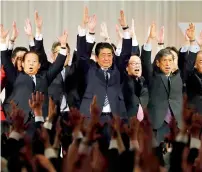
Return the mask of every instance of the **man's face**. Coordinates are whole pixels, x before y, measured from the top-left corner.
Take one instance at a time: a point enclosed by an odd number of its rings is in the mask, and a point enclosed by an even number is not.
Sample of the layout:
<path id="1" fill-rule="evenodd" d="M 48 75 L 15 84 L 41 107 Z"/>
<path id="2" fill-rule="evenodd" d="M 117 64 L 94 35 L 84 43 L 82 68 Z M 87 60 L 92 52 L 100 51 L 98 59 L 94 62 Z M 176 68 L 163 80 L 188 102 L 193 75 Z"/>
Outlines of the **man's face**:
<path id="1" fill-rule="evenodd" d="M 172 72 L 176 71 L 178 68 L 178 56 L 176 52 L 171 50 L 172 55 L 173 53 L 174 59 L 173 68 Z"/>
<path id="2" fill-rule="evenodd" d="M 96 60 L 100 67 L 104 68 L 108 68 L 112 66 L 113 60 L 113 55 L 111 49 L 106 48 L 102 48 L 104 49 L 101 49 L 99 54 L 97 58 L 96 56 Z"/>
<path id="3" fill-rule="evenodd" d="M 16 54 L 16 56 L 12 58 L 12 62 L 14 65 L 15 66 L 16 66 L 18 71 L 22 71 L 23 70 L 22 65 L 22 63 L 23 57 L 26 52 L 24 51 L 18 51 Z"/>
<path id="4" fill-rule="evenodd" d="M 53 53 L 52 57 L 53 59 L 53 63 L 55 61 L 60 51 L 61 47 L 62 46 L 57 46 L 52 53 Z M 66 50 L 68 50 L 67 54 L 67 58 L 66 58 L 64 66 L 67 66 L 70 59 L 70 54 L 69 49 Z"/>
<path id="5" fill-rule="evenodd" d="M 196 68 L 198 72 L 202 74 L 202 53 L 199 53 L 196 58 L 195 67 Z"/>
<path id="6" fill-rule="evenodd" d="M 139 77 L 142 75 L 142 67 L 140 58 L 137 56 L 131 56 L 129 62 L 128 61 L 128 65 L 126 69 L 126 70 L 128 73 L 128 75 Z"/>
<path id="7" fill-rule="evenodd" d="M 168 75 L 172 72 L 174 63 L 173 56 L 171 55 L 166 55 L 168 56 L 164 56 L 159 60 L 157 60 L 156 64 L 165 75 Z"/>
<path id="8" fill-rule="evenodd" d="M 38 70 L 40 69 L 40 65 L 38 56 L 37 55 L 33 53 L 30 53 L 26 55 L 25 58 L 24 63 L 23 61 L 22 65 L 24 69 L 24 72 L 28 74 L 29 75 L 33 75 L 37 74 Z"/>

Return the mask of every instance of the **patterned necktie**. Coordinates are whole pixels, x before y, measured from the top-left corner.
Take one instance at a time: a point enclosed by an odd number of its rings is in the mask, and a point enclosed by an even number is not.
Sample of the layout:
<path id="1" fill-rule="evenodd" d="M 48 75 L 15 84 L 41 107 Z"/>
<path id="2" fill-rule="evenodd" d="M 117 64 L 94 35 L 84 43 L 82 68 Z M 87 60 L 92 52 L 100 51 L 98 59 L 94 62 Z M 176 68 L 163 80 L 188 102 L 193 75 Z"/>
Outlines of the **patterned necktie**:
<path id="1" fill-rule="evenodd" d="M 108 74 L 107 70 L 104 70 L 104 74 L 106 82 L 106 86 L 108 83 Z M 108 105 L 109 104 L 109 100 L 108 99 L 107 94 L 106 94 L 104 102 L 104 107 Z"/>

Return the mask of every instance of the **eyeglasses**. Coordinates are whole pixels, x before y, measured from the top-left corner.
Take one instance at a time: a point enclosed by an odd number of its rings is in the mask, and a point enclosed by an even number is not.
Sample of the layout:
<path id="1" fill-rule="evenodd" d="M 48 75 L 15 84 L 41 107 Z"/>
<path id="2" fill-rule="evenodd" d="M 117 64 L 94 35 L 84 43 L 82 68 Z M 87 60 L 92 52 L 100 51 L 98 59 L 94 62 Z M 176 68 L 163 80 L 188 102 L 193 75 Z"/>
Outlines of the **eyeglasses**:
<path id="1" fill-rule="evenodd" d="M 129 65 L 134 66 L 141 65 L 141 63 L 138 63 L 132 62 L 130 63 L 129 64 Z"/>

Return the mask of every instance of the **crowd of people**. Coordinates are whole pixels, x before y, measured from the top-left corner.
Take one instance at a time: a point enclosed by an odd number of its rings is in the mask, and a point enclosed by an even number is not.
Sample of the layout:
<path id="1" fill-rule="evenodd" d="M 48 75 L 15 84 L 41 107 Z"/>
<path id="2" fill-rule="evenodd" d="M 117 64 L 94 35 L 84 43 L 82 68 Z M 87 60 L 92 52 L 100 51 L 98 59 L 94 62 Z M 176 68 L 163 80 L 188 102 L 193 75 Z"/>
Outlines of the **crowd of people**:
<path id="1" fill-rule="evenodd" d="M 120 11 L 119 25 L 116 29 L 119 41 L 116 45 L 112 42 L 109 36 L 106 23 L 102 22 L 100 36 L 103 37 L 103 42 L 95 43 L 95 30 L 97 23 L 96 15 L 89 16 L 87 7 L 85 6 L 81 24 L 78 28 L 76 47 L 71 57 L 68 42 L 68 34 L 65 30 L 52 45 L 51 51 L 52 63 L 48 61 L 47 55 L 44 48 L 42 31 L 43 21 L 37 10 L 34 15 L 36 30 L 35 37 L 33 34 L 32 25 L 29 19 L 26 20 L 24 29 L 29 41 L 29 49 L 19 46 L 14 48 L 15 42 L 19 35 L 16 22 L 13 22 L 10 38 L 8 32 L 1 23 L 0 28 L 1 74 L 1 91 L 5 88 L 5 99 L 1 106 L 1 172 L 8 172 L 63 171 L 74 172 L 78 171 L 87 172 L 173 172 L 202 172 L 202 33 L 195 36 L 195 26 L 191 22 L 185 33 L 185 41 L 179 50 L 174 46 L 165 47 L 164 42 L 164 26 L 157 34 L 157 25 L 153 22 L 150 27 L 148 37 L 143 46 L 139 46 L 133 19 L 130 28 L 127 22 L 124 11 Z M 156 42 L 158 51 L 153 61 L 152 60 L 152 42 Z"/>

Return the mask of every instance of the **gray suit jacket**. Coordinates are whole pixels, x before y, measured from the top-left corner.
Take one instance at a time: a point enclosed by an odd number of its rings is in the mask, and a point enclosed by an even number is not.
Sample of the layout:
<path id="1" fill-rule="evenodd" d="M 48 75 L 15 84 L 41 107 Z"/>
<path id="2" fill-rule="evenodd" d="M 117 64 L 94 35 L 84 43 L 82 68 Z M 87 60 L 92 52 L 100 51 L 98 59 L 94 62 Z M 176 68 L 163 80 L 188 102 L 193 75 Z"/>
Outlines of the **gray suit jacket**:
<path id="1" fill-rule="evenodd" d="M 181 126 L 182 106 L 183 97 L 182 90 L 183 86 L 181 77 L 179 71 L 175 71 L 177 72 L 171 74 L 170 79 L 170 89 L 169 89 L 167 76 L 160 71 L 153 71 L 153 67 L 151 63 L 151 51 L 145 51 L 143 48 L 142 52 L 141 57 L 143 68 L 143 75 L 145 78 L 147 82 L 149 91 L 149 98 L 148 109 L 149 117 L 153 126 L 154 129 L 157 129 L 161 127 L 164 122 L 168 109 L 169 108 L 176 119 L 178 123 L 179 126 Z"/>

